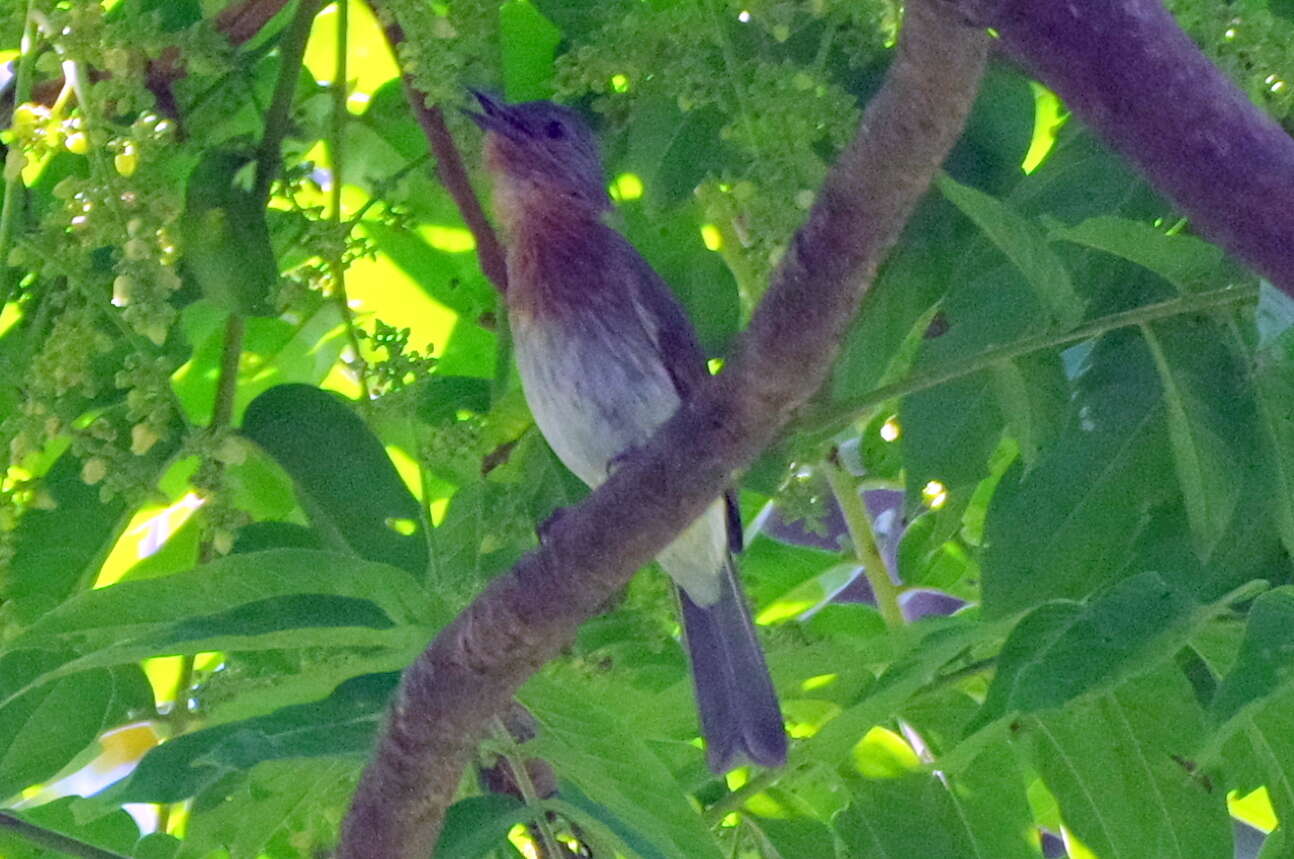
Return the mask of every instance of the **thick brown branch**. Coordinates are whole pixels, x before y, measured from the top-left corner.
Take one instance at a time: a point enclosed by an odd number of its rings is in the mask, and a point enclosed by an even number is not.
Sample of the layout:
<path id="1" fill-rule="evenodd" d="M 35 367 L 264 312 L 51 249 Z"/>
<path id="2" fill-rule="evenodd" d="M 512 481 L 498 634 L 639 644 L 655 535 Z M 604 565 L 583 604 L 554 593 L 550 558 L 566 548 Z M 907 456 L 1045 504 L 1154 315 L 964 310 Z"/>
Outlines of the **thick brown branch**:
<path id="1" fill-rule="evenodd" d="M 436 172 L 442 184 L 453 198 L 462 218 L 473 236 L 481 269 L 500 294 L 506 293 L 507 277 L 505 257 L 502 246 L 473 189 L 461 155 L 445 123 L 440 106 L 428 106 L 426 97 L 417 87 L 412 77 L 406 74 L 403 78 L 405 93 L 411 108 L 426 136 L 436 160 Z M 398 46 L 405 41 L 404 34 L 396 20 L 384 20 L 384 31 L 393 52 L 399 57 Z M 369 0 L 375 15 L 384 16 L 379 3 Z"/>
<path id="2" fill-rule="evenodd" d="M 1203 234 L 1235 254 L 1286 292 L 1294 296 L 1294 141 L 1199 51 L 1158 0 L 1086 0 L 1082 2 L 1035 2 L 1031 0 L 1005 0 L 990 17 L 1005 47 L 1066 100 L 1067 104 L 1177 205 Z"/>
<path id="3" fill-rule="evenodd" d="M 797 235 L 727 370 L 662 428 L 652 441 L 584 502 L 566 512 L 547 533 L 545 545 L 495 581 L 447 627 L 407 671 L 375 755 L 363 777 L 343 830 L 341 857 L 426 857 L 432 849 L 462 770 L 488 718 L 503 709 L 524 681 L 572 639 L 578 626 L 697 515 L 760 453 L 791 414 L 825 378 L 841 335 L 877 267 L 957 137 L 975 95 L 986 51 L 987 38 L 943 15 L 939 0 L 910 0 L 901 44 L 884 86 L 867 109 L 858 134 L 829 175 L 806 224 Z"/>

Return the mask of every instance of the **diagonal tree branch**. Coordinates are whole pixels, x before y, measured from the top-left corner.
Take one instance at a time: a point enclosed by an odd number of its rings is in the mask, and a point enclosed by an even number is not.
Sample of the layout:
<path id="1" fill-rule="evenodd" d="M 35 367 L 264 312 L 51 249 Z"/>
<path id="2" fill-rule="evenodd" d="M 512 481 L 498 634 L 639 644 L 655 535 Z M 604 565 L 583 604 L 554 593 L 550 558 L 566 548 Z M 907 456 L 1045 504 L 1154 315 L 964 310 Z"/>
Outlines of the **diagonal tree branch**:
<path id="1" fill-rule="evenodd" d="M 883 86 L 867 108 L 857 136 L 828 176 L 806 224 L 796 236 L 727 369 L 667 423 L 653 440 L 584 502 L 566 512 L 547 533 L 545 544 L 495 581 L 443 631 L 406 672 L 372 762 L 364 774 L 343 828 L 340 857 L 426 857 L 432 850 L 462 770 L 489 718 L 502 710 L 522 683 L 572 639 L 578 626 L 729 485 L 735 473 L 748 466 L 825 377 L 858 301 L 957 137 L 974 98 L 983 67 L 988 38 L 946 15 L 942 0 L 910 0 L 899 49 Z"/>
<path id="2" fill-rule="evenodd" d="M 1158 0 L 1086 0 L 1080 3 L 998 0 L 985 19 L 1000 32 L 1002 45 L 1066 100 L 1068 105 L 1178 206 L 1204 235 L 1236 255 L 1287 293 L 1294 296 L 1294 140 L 1200 52 Z"/>
<path id="3" fill-rule="evenodd" d="M 473 189 L 461 155 L 445 123 L 443 112 L 439 106 L 428 105 L 426 97 L 417 87 L 411 75 L 405 74 L 403 78 L 404 91 L 411 108 L 429 143 L 436 160 L 436 173 L 442 184 L 452 197 L 475 242 L 481 269 L 501 295 L 507 292 L 506 260 L 502 246 Z M 405 41 L 404 32 L 392 15 L 384 11 L 377 0 L 369 0 L 369 6 L 383 23 L 384 32 L 394 55 L 399 58 L 399 45 Z"/>

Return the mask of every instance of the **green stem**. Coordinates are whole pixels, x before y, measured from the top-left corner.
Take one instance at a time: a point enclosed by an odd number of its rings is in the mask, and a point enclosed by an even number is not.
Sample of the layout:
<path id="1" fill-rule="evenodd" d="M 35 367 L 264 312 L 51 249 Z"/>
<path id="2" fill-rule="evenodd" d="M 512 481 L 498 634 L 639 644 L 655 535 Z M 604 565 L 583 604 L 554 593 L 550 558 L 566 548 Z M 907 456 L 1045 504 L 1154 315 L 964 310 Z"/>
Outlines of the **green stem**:
<path id="1" fill-rule="evenodd" d="M 231 425 L 234 410 L 239 370 L 245 334 L 245 320 L 240 314 L 231 313 L 226 324 L 215 397 L 210 425 L 213 430 Z"/>
<path id="2" fill-rule="evenodd" d="M 835 461 L 834 455 L 823 461 L 822 468 L 842 513 L 857 558 L 870 585 L 882 618 L 891 630 L 901 627 L 906 623 L 899 601 L 900 590 L 890 577 L 887 567 L 879 551 L 872 523 L 860 493 L 857 480 Z"/>
<path id="3" fill-rule="evenodd" d="M 739 788 L 724 795 L 707 808 L 702 815 L 706 824 L 712 827 L 720 824 L 727 815 L 741 808 L 747 801 L 771 787 L 794 771 L 790 768 L 781 769 L 764 769 Z"/>
<path id="4" fill-rule="evenodd" d="M 0 812 L 0 831 L 8 832 L 38 846 L 83 859 L 129 859 L 121 854 L 106 850 L 26 821 L 8 812 Z"/>
<path id="5" fill-rule="evenodd" d="M 305 51 L 314 19 L 323 0 L 300 0 L 298 8 L 280 44 L 281 67 L 266 116 L 264 133 L 258 148 L 254 190 L 255 199 L 262 205 L 268 201 L 271 187 L 280 170 L 282 161 L 282 142 L 291 127 L 291 111 Z"/>
<path id="6" fill-rule="evenodd" d="M 7 304 L 18 282 L 20 276 L 18 271 L 9 267 L 8 260 L 18 219 L 24 206 L 25 198 L 21 170 L 16 170 L 11 178 L 6 176 L 2 208 L 0 206 L 0 310 Z M 14 91 L 15 95 L 15 108 L 24 104 L 30 99 L 31 77 L 36 52 L 34 45 L 36 26 L 32 11 L 35 0 L 29 0 L 21 44 L 21 57 L 17 66 Z M 15 141 L 7 156 L 16 161 L 23 157 L 20 145 Z"/>
<path id="7" fill-rule="evenodd" d="M 348 117 L 347 98 L 347 60 L 349 9 L 349 0 L 338 0 L 335 72 L 331 87 L 332 103 L 328 144 L 332 176 L 330 199 L 331 217 L 335 231 L 336 251 L 328 261 L 332 284 L 332 296 L 344 326 L 349 344 L 354 356 L 356 375 L 361 391 L 361 406 L 367 408 L 372 398 L 368 382 L 368 368 L 362 352 L 347 294 L 344 255 L 346 238 L 351 228 L 342 219 L 342 178 L 344 170 L 344 151 L 345 125 Z"/>
<path id="8" fill-rule="evenodd" d="M 1255 301 L 1258 296 L 1258 287 L 1234 286 L 1185 296 L 1102 317 L 1063 333 L 1044 333 L 988 350 L 973 358 L 947 363 L 913 375 L 901 381 L 879 387 L 861 396 L 822 406 L 807 408 L 796 423 L 814 437 L 824 441 L 869 411 L 891 400 L 977 373 L 1022 356 L 1091 338 L 1121 328 L 1135 326 L 1151 321 Z"/>
<path id="9" fill-rule="evenodd" d="M 513 344 L 507 309 L 507 300 L 500 294 L 497 298 L 496 323 L 495 331 L 496 337 L 496 349 L 494 374 L 492 382 L 491 403 L 497 403 L 506 392 L 513 361 Z"/>
<path id="10" fill-rule="evenodd" d="M 525 764 L 524 754 L 517 753 L 517 743 L 500 718 L 496 715 L 492 720 L 492 730 L 502 749 L 500 753 L 511 772 L 526 806 L 537 811 L 536 825 L 539 830 L 545 855 L 551 859 L 560 859 L 563 855 L 558 842 L 547 818 L 547 813 L 543 808 Z"/>

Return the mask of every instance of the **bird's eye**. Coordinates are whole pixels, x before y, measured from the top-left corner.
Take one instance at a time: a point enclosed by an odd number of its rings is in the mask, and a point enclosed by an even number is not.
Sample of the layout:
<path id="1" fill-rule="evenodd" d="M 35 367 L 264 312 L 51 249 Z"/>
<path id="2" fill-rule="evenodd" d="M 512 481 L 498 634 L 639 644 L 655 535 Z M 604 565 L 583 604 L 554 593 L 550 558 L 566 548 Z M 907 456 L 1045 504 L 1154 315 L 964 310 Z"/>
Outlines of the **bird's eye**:
<path id="1" fill-rule="evenodd" d="M 565 129 L 560 121 L 554 120 L 548 123 L 545 127 L 545 133 L 548 138 L 555 140 L 563 138 L 565 134 Z"/>

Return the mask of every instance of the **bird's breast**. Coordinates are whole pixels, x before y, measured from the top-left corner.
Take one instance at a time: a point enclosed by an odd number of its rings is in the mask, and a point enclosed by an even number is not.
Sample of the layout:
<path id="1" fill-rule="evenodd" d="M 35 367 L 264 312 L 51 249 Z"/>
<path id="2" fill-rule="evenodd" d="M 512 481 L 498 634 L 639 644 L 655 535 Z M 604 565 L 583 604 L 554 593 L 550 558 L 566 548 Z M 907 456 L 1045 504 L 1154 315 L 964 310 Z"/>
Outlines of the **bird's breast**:
<path id="1" fill-rule="evenodd" d="M 526 398 L 540 430 L 563 464 L 592 487 L 606 479 L 609 464 L 620 454 L 642 444 L 676 409 L 680 400 L 654 346 L 633 318 L 603 306 L 599 312 L 577 307 L 541 314 L 522 312 L 511 315 L 515 354 Z"/>

